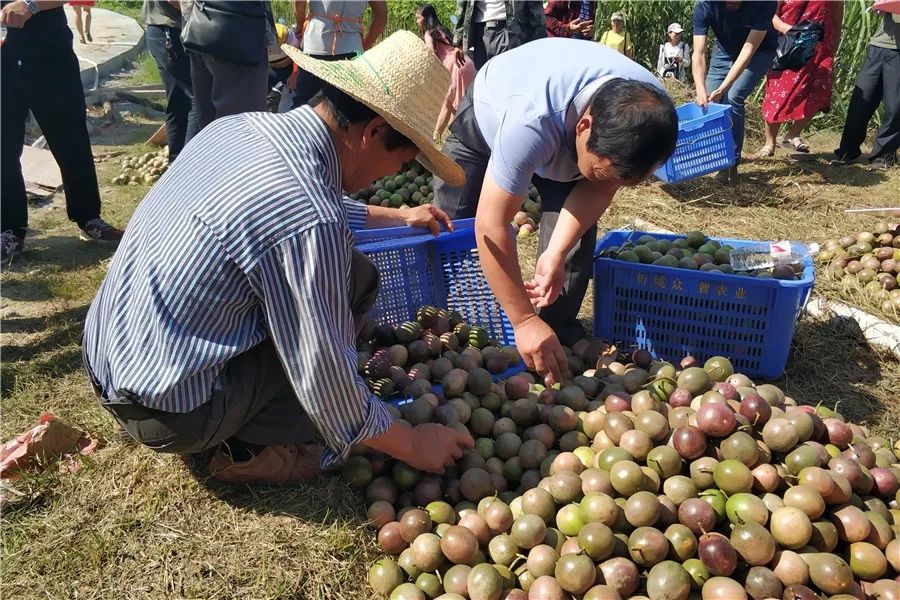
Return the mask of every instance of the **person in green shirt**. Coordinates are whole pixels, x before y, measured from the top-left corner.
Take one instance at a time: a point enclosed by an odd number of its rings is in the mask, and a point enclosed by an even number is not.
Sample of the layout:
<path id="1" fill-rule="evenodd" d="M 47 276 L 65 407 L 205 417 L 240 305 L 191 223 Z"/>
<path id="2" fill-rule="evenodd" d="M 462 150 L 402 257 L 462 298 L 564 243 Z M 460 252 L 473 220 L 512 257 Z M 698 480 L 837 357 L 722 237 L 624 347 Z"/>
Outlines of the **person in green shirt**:
<path id="1" fill-rule="evenodd" d="M 876 134 L 875 141 L 868 159 L 869 168 L 875 170 L 885 170 L 897 165 L 897 151 L 900 146 L 900 52 L 897 47 L 900 36 L 900 15 L 884 12 L 878 29 L 870 41 L 867 55 L 857 77 L 842 134 L 840 145 L 834 152 L 835 158 L 831 164 L 848 164 L 861 156 L 861 148 L 869 122 L 880 104 L 884 101 L 884 111 L 881 125 Z"/>
<path id="2" fill-rule="evenodd" d="M 611 17 L 611 28 L 603 33 L 599 41 L 600 44 L 605 45 L 630 58 L 634 59 L 634 47 L 632 39 L 629 33 L 625 31 L 625 18 L 623 12 L 614 12 Z"/>

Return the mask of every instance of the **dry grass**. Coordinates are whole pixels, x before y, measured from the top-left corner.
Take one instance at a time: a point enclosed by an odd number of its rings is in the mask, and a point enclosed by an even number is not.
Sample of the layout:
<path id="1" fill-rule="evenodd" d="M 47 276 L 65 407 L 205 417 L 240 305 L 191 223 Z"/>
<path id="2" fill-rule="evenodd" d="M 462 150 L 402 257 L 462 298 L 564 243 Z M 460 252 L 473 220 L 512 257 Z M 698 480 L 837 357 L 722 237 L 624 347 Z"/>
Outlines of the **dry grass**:
<path id="1" fill-rule="evenodd" d="M 26 262 L 3 274 L 2 435 L 4 439 L 32 425 L 45 409 L 106 439 L 106 445 L 75 474 L 46 473 L 20 485 L 30 499 L 2 515 L 2 597 L 14 598 L 248 598 L 357 599 L 370 597 L 364 582 L 367 566 L 376 555 L 372 532 L 364 528 L 362 499 L 333 478 L 297 489 L 218 487 L 187 470 L 177 458 L 156 454 L 118 439 L 106 414 L 94 402 L 80 367 L 78 337 L 87 307 L 104 273 L 110 249 L 80 243 L 58 204 L 31 211 L 35 233 Z M 733 190 L 717 187 L 709 178 L 669 189 L 655 183 L 621 192 L 601 228 L 626 226 L 637 217 L 671 230 L 704 229 L 711 234 L 766 238 L 825 239 L 866 225 L 860 218 L 845 218 L 839 210 L 852 205 L 887 204 L 900 174 L 874 175 L 855 169 L 831 169 L 815 156 L 797 163 L 781 158 L 761 166 L 747 166 L 747 181 Z M 848 323 L 804 318 L 798 325 L 793 356 L 782 384 L 800 402 L 836 404 L 848 415 L 892 436 L 900 427 L 900 409 L 895 400 L 900 378 L 897 360 L 874 352 Z M 117 163 L 99 164 L 106 216 L 122 226 L 147 188 L 109 186 Z M 521 242 L 523 270 L 529 275 L 535 257 L 536 237 Z M 108 132 L 121 144 L 144 139 L 156 128 L 150 124 L 126 141 L 119 130 Z M 589 296 L 582 315 L 589 318 L 593 305 Z M 123 149 L 136 154 L 144 149 L 137 144 Z M 823 150 L 830 147 L 814 138 L 812 143 Z"/>

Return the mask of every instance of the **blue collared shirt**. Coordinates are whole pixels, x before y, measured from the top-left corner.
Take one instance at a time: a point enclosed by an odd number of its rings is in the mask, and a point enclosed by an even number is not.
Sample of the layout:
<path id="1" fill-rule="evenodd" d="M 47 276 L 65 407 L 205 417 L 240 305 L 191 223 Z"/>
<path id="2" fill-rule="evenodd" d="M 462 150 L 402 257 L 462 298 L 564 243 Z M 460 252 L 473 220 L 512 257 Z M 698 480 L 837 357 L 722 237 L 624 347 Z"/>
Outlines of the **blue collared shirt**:
<path id="1" fill-rule="evenodd" d="M 305 107 L 282 114 L 250 113 L 218 119 L 195 137 L 137 208 L 86 319 L 83 351 L 87 364 L 108 398 L 132 394 L 146 407 L 183 414 L 209 401 L 214 384 L 226 362 L 271 337 L 298 400 L 328 444 L 322 467 L 334 466 L 346 458 L 352 445 L 385 432 L 392 421 L 382 402 L 374 397 L 356 371 L 355 332 L 349 302 L 350 257 L 353 243 L 351 229 L 364 228 L 368 208 L 343 197 L 339 157 L 326 125 L 311 108 Z"/>
<path id="2" fill-rule="evenodd" d="M 507 192 L 516 195 L 526 194 L 533 174 L 555 181 L 574 181 L 582 177 L 578 167 L 575 139 L 575 127 L 594 93 L 604 82 L 616 77 L 643 82 L 664 89 L 653 74 L 624 55 L 592 41 L 563 38 L 546 38 L 533 41 L 503 53 L 489 60 L 476 76 L 472 91 L 474 112 L 479 129 L 491 151 L 487 169 L 494 181 Z"/>

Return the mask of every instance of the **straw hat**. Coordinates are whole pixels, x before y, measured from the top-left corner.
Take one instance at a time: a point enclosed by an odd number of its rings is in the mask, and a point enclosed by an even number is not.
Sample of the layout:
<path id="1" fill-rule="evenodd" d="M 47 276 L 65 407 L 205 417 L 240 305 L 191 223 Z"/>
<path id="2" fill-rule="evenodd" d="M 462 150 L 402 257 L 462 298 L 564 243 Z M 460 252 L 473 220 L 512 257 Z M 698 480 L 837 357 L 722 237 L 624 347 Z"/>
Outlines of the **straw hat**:
<path id="1" fill-rule="evenodd" d="M 329 61 L 317 60 L 286 44 L 281 48 L 300 67 L 358 100 L 379 114 L 395 129 L 412 141 L 420 151 L 419 160 L 430 171 L 451 185 L 457 186 L 465 183 L 465 176 L 460 166 L 434 146 L 432 135 L 450 83 L 449 72 L 417 35 L 401 29 L 362 54 L 349 60 Z"/>

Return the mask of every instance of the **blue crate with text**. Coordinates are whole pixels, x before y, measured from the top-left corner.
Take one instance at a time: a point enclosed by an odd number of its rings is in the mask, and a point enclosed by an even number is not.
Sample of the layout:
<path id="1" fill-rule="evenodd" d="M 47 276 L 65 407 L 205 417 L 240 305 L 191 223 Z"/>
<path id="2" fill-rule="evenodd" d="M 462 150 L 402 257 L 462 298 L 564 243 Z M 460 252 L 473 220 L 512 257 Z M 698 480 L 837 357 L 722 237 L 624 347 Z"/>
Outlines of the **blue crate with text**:
<path id="1" fill-rule="evenodd" d="M 802 273 L 797 280 L 783 280 L 678 268 L 632 262 L 600 256 L 602 251 L 620 247 L 630 239 L 645 235 L 672 241 L 685 236 L 617 230 L 606 234 L 596 245 L 594 267 L 594 335 L 608 340 L 645 347 L 656 358 L 675 362 L 690 354 L 702 362 L 713 356 L 724 356 L 731 361 L 736 371 L 752 376 L 774 379 L 782 375 L 788 357 L 796 320 L 809 297 L 814 283 L 814 270 L 811 257 L 804 260 Z M 736 248 L 760 243 L 756 241 L 709 238 Z"/>

